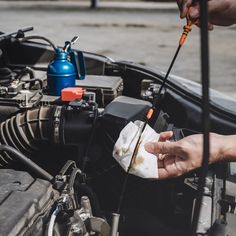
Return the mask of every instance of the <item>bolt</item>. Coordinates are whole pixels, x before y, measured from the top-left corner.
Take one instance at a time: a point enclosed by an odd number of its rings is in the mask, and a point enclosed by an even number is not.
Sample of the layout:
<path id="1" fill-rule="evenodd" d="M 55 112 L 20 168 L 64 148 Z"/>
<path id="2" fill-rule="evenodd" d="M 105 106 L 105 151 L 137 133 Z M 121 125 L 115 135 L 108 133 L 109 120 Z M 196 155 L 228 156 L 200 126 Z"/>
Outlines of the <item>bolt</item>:
<path id="1" fill-rule="evenodd" d="M 76 233 L 74 232 L 78 233 L 81 233 L 81 230 L 79 226 L 75 224 L 76 225 L 72 225 L 71 228 L 71 232 Z"/>

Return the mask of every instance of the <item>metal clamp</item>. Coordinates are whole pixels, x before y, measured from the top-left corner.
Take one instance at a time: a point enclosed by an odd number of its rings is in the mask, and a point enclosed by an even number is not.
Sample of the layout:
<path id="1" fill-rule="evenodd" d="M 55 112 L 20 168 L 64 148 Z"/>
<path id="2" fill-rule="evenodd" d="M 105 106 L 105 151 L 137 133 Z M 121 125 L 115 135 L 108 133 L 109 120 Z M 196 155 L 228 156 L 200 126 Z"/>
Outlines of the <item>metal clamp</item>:
<path id="1" fill-rule="evenodd" d="M 55 112 L 53 116 L 53 131 L 54 129 L 53 136 L 53 141 L 55 144 L 59 144 L 60 142 L 59 135 L 60 137 L 59 133 L 60 133 L 59 129 L 60 125 L 60 120 L 62 107 L 61 106 L 57 106 L 55 110 Z"/>

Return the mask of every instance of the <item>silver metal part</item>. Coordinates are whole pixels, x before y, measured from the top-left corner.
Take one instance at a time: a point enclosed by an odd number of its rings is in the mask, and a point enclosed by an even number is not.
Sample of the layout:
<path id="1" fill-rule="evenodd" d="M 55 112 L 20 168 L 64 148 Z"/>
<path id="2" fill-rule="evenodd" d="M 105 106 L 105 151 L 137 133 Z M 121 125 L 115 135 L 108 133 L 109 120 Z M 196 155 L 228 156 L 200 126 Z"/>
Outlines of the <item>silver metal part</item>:
<path id="1" fill-rule="evenodd" d="M 71 45 L 75 44 L 79 39 L 79 36 L 74 36 L 72 40 L 71 41 Z"/>
<path id="2" fill-rule="evenodd" d="M 92 210 L 89 198 L 86 196 L 82 196 L 81 201 L 81 206 L 84 210 L 86 214 L 87 212 L 91 217 L 92 215 Z"/>
<path id="3" fill-rule="evenodd" d="M 79 36 L 74 36 L 76 37 L 72 37 L 74 38 L 69 42 L 70 41 L 66 42 L 66 46 L 64 47 L 64 51 L 67 52 L 69 48 L 79 40 Z"/>
<path id="4" fill-rule="evenodd" d="M 197 191 L 198 187 L 198 179 L 199 181 L 198 177 L 193 177 L 189 178 L 186 178 L 184 181 L 185 184 L 191 188 Z M 206 178 L 204 190 L 204 194 L 209 195 L 210 195 L 212 190 L 211 190 L 213 185 L 213 181 L 212 177 L 209 176 L 207 177 Z"/>
<path id="5" fill-rule="evenodd" d="M 111 229 L 109 225 L 104 219 L 97 217 L 91 217 L 89 218 L 91 230 L 94 232 L 99 233 L 99 235 L 104 236 L 111 236 Z"/>
<path id="6" fill-rule="evenodd" d="M 119 224 L 120 214 L 114 213 L 112 215 L 112 221 L 111 234 L 109 235 L 114 236 L 119 236 L 118 230 Z"/>
<path id="7" fill-rule="evenodd" d="M 53 117 L 53 121 L 54 131 L 53 140 L 55 144 L 59 144 L 59 131 L 60 121 L 61 111 L 62 107 L 58 106 L 57 106 Z"/>
<path id="8" fill-rule="evenodd" d="M 90 92 L 86 91 L 85 94 L 85 95 L 89 96 L 89 101 L 91 101 L 96 102 L 96 94 L 94 92 Z"/>
<path id="9" fill-rule="evenodd" d="M 89 218 L 87 217 L 83 219 L 83 215 L 81 215 L 80 211 L 76 210 L 78 211 L 75 211 L 73 217 L 71 219 L 71 227 L 69 236 L 76 236 L 74 235 L 83 236 L 81 235 L 86 236 L 90 235 L 89 234 L 86 227 L 84 223 L 85 220 Z"/>
<path id="10" fill-rule="evenodd" d="M 205 235 L 210 228 L 212 223 L 211 224 L 212 203 L 212 198 L 208 196 L 203 196 L 201 207 L 198 224 L 197 229 L 197 234 L 201 234 Z M 196 199 L 194 199 L 194 203 L 193 208 L 194 210 L 194 204 L 195 206 Z M 192 217 L 194 213 L 195 212 L 193 212 Z"/>

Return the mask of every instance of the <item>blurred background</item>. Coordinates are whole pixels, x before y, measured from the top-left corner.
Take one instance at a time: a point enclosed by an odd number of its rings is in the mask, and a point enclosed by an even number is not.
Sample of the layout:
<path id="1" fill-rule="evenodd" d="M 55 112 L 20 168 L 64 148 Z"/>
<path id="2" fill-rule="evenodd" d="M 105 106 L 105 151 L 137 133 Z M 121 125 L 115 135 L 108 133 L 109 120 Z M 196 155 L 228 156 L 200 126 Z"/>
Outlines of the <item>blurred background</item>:
<path id="1" fill-rule="evenodd" d="M 166 71 L 176 49 L 185 21 L 180 19 L 176 2 L 167 0 L 140 1 L 90 0 L 72 0 L 34 1 L 11 1 L 0 1 L 0 31 L 5 32 L 10 32 L 26 26 L 34 26 L 34 34 L 39 34 L 48 37 L 58 45 L 63 45 L 65 40 L 69 40 L 75 35 L 80 35 L 80 40 L 76 47 L 82 50 L 89 51 L 108 56 L 116 60 L 126 60 L 135 62 L 158 68 L 163 71 Z M 216 27 L 210 34 L 211 87 L 223 92 L 232 97 L 236 98 L 236 26 L 229 27 Z M 181 51 L 178 59 L 172 71 L 173 74 L 199 82 L 200 76 L 199 29 L 194 27 Z"/>

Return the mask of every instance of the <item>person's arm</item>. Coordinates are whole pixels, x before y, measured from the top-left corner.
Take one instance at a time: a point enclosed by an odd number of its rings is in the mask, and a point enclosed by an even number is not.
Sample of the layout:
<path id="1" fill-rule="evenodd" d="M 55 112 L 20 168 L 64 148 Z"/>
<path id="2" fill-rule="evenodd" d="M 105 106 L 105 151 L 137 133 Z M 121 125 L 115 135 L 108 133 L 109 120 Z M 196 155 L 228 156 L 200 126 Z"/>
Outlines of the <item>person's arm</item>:
<path id="1" fill-rule="evenodd" d="M 145 146 L 145 150 L 158 156 L 158 170 L 160 179 L 164 179 L 179 176 L 189 172 L 200 167 L 202 163 L 203 145 L 203 135 L 200 134 L 196 135 L 192 135 L 182 139 L 176 142 L 165 142 L 174 134 L 170 132 L 161 133 L 161 138 L 158 142 L 148 143 Z M 225 136 L 212 133 L 210 135 L 210 151 L 209 162 L 210 164 L 221 161 L 236 161 L 236 135 L 229 136 Z"/>
<path id="2" fill-rule="evenodd" d="M 221 160 L 226 161 L 236 161 L 236 135 L 231 135 L 229 136 L 221 136 L 223 137 L 222 139 L 222 143 L 223 147 L 222 156 Z"/>
<path id="3" fill-rule="evenodd" d="M 208 1 L 209 23 L 213 25 L 228 26 L 236 23 L 236 1 L 234 0 L 208 0 Z M 188 16 L 192 22 L 198 22 L 199 18 L 199 0 L 195 1 L 191 0 L 177 0 L 180 7 L 180 14 L 181 18 L 185 18 L 188 14 Z"/>

